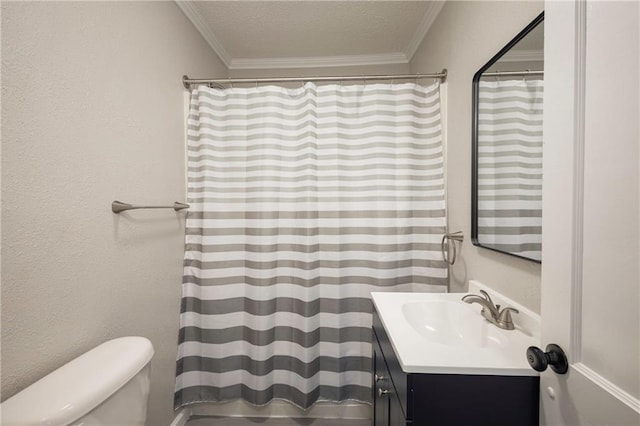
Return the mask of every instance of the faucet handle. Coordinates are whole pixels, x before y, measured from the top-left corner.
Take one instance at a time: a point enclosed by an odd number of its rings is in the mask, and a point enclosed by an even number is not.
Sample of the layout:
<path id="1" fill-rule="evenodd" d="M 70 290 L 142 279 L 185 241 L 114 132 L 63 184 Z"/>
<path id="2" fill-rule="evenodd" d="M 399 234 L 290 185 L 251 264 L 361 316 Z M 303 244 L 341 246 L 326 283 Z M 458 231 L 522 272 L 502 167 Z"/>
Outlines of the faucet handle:
<path id="1" fill-rule="evenodd" d="M 518 313 L 520 312 L 516 309 L 511 307 L 505 307 L 499 314 L 496 321 L 500 327 L 509 330 L 513 330 L 515 327 L 511 316 L 511 312 Z"/>
<path id="2" fill-rule="evenodd" d="M 505 307 L 501 312 L 501 314 L 510 315 L 509 312 L 510 311 L 515 313 L 519 313 L 519 310 L 515 308 L 511 307 Z"/>

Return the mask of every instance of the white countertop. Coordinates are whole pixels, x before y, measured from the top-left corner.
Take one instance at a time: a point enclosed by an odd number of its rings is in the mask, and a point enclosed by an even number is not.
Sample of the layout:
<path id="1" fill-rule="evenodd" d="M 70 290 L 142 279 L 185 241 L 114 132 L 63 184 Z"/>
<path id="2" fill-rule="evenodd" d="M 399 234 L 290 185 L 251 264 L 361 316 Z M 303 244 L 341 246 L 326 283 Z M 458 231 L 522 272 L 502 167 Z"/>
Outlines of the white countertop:
<path id="1" fill-rule="evenodd" d="M 403 370 L 408 373 L 426 373 L 523 376 L 535 376 L 539 374 L 530 367 L 526 358 L 526 348 L 533 345 L 539 346 L 539 316 L 507 298 L 476 282 L 471 282 L 469 291 L 477 295 L 479 287 L 486 290 L 497 304 L 514 307 L 520 310 L 520 314 L 513 314 L 513 320 L 517 330 L 502 330 L 489 322 L 480 315 L 481 306 L 476 303 L 468 304 L 460 300 L 466 293 L 388 293 L 376 292 L 372 293 L 373 302 Z M 485 336 L 490 335 L 502 343 L 498 345 L 452 345 L 440 343 L 424 336 L 416 327 L 411 325 L 402 309 L 405 304 L 416 302 L 428 302 L 422 306 L 436 306 L 429 304 L 440 301 L 446 303 L 458 303 L 462 306 L 453 306 L 456 310 L 465 314 L 463 319 L 456 317 L 455 321 L 473 321 L 472 326 Z M 458 324 L 452 324 L 456 329 Z"/>

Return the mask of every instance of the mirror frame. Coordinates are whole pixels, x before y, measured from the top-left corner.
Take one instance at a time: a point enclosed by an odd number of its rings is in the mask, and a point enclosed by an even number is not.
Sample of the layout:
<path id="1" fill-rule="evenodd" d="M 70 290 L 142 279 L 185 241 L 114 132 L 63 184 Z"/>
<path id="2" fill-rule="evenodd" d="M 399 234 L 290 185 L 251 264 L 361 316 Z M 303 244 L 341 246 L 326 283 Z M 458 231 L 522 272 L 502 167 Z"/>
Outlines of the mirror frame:
<path id="1" fill-rule="evenodd" d="M 482 74 L 486 71 L 544 20 L 544 10 L 521 31 L 482 67 L 474 74 L 472 82 L 472 162 L 471 203 L 472 214 L 471 225 L 471 239 L 474 246 L 480 247 L 519 258 L 541 264 L 541 260 L 534 259 L 481 244 L 478 240 L 478 111 L 479 89 L 479 82 Z"/>

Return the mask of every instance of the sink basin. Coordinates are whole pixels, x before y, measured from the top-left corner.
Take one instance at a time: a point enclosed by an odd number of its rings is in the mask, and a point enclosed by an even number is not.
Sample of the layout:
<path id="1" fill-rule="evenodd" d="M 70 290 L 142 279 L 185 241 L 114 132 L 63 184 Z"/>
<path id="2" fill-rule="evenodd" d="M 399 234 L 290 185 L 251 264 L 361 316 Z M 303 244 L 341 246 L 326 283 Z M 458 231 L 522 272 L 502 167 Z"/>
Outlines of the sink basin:
<path id="1" fill-rule="evenodd" d="M 539 316 L 526 308 L 471 279 L 469 283 L 469 293 L 478 294 L 480 290 L 489 291 L 495 303 L 519 309 L 520 313 L 514 316 L 515 330 L 503 330 L 486 320 L 481 314 L 481 306 L 477 304 L 468 304 L 461 301 L 462 293 L 419 293 L 373 292 L 372 299 L 380 322 L 403 371 L 409 373 L 530 376 L 539 374 L 529 366 L 526 356 L 526 349 L 530 346 L 539 346 Z"/>
<path id="2" fill-rule="evenodd" d="M 461 301 L 438 300 L 440 301 L 426 301 L 410 302 L 402 304 L 402 314 L 409 325 L 427 340 L 443 345 L 479 348 L 493 347 L 498 348 L 505 348 L 508 339 L 500 329 L 479 317 L 477 312 L 468 305 Z"/>

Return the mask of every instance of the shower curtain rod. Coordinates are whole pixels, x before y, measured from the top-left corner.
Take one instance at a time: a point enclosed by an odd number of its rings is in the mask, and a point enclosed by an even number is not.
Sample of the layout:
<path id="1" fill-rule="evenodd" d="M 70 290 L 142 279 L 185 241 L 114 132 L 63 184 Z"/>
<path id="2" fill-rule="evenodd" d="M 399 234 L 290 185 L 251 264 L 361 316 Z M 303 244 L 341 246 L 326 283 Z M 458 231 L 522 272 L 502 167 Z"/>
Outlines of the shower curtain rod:
<path id="1" fill-rule="evenodd" d="M 482 77 L 489 76 L 515 76 L 538 75 L 544 75 L 544 70 L 527 70 L 525 71 L 504 71 L 486 72 L 482 73 Z"/>
<path id="2" fill-rule="evenodd" d="M 411 79 L 438 78 L 442 84 L 446 81 L 447 73 L 447 69 L 443 69 L 440 73 L 420 74 L 377 75 L 345 76 L 327 76 L 305 77 L 290 77 L 256 78 L 231 78 L 209 79 L 190 79 L 186 74 L 182 78 L 182 82 L 185 88 L 189 89 L 191 84 L 216 84 L 259 83 L 294 82 L 323 81 L 352 81 L 375 80 L 400 80 Z"/>

